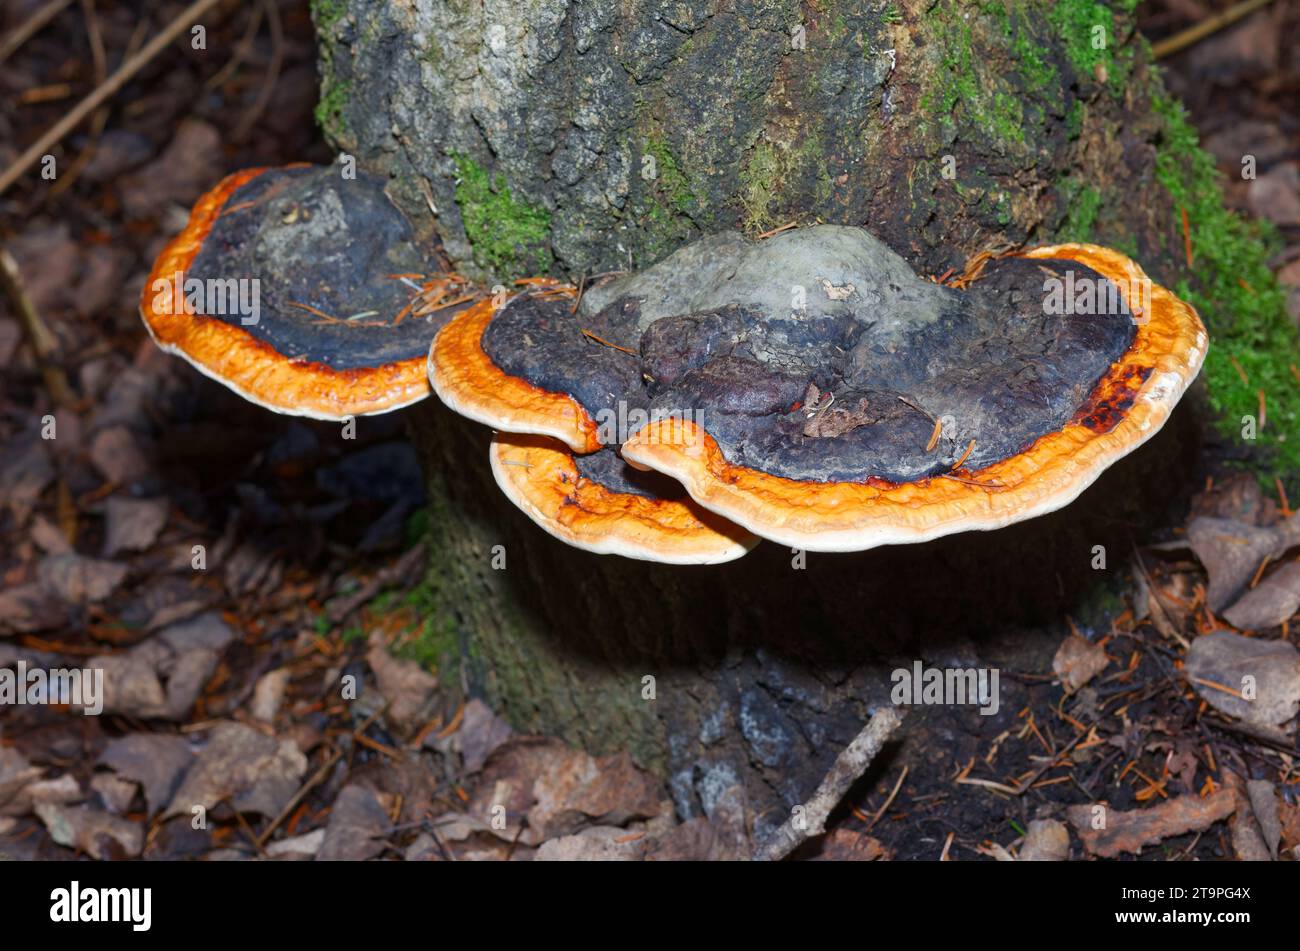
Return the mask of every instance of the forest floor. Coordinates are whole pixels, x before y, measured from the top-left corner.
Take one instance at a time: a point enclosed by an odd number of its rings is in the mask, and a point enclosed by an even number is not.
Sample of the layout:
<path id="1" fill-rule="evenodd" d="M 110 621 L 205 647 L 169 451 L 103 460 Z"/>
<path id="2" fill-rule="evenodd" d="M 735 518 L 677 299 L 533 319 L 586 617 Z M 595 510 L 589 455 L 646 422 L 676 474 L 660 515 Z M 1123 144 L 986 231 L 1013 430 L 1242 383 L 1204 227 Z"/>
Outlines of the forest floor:
<path id="1" fill-rule="evenodd" d="M 0 297 L 0 669 L 102 666 L 117 674 L 101 717 L 49 703 L 0 707 L 0 858 L 372 858 L 451 859 L 740 857 L 750 848 L 743 814 L 679 822 L 660 782 L 623 755 L 595 759 L 554 739 L 516 736 L 492 711 L 422 663 L 422 477 L 399 414 L 363 419 L 351 441 L 335 425 L 269 415 L 154 347 L 136 313 L 149 265 L 201 192 L 238 167 L 331 160 L 312 118 L 318 89 L 308 3 L 284 0 L 213 17 L 204 51 L 179 41 L 63 143 L 53 181 L 27 176 L 4 197 L 0 244 L 16 259 L 27 298 L 54 341 L 43 368 L 23 331 L 12 295 Z M 1228 471 L 1207 481 L 1180 525 L 1135 555 L 1128 601 L 1103 628 L 1079 628 L 1068 616 L 1029 647 L 988 650 L 1003 667 L 1001 718 L 958 707 L 919 708 L 902 726 L 909 739 L 882 754 L 834 814 L 829 835 L 806 844 L 799 856 L 856 859 L 1296 858 L 1300 841 L 1300 765 L 1296 757 L 1300 521 L 1284 496 Z M 1300 2 L 1281 2 L 1167 60 L 1169 86 L 1183 97 L 1226 175 L 1231 205 L 1273 220 L 1288 243 L 1275 262 L 1300 325 L 1300 112 Z M 163 26 L 163 14 L 104 1 L 70 6 L 0 64 L 0 168 Z M 1146 3 L 1147 33 L 1159 39 L 1229 4 L 1205 0 Z M 37 3 L 0 0 L 0 24 L 23 23 Z M 1241 671 L 1261 671 L 1260 704 L 1249 701 Z M 1257 155 L 1260 177 L 1241 180 L 1241 155 Z M 1112 810 L 1106 831 L 1093 829 L 1093 803 Z M 356 683 L 355 700 L 339 697 L 339 681 Z"/>

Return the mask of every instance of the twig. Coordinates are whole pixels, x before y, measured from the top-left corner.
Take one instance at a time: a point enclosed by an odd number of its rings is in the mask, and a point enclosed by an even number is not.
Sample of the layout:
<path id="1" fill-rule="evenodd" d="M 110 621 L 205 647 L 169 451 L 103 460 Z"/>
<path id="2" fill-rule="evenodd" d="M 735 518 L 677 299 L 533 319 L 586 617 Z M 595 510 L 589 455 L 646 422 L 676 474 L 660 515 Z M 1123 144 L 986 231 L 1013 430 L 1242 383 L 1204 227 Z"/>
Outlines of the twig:
<path id="1" fill-rule="evenodd" d="M 21 326 L 32 350 L 49 395 L 59 406 L 70 408 L 76 403 L 63 370 L 56 362 L 57 341 L 40 317 L 23 287 L 19 266 L 7 250 L 0 250 L 0 282 L 18 315 Z"/>
<path id="2" fill-rule="evenodd" d="M 26 21 L 11 31 L 0 43 L 0 63 L 2 63 L 28 40 L 39 31 L 73 1 L 71 0 L 50 0 Z"/>
<path id="3" fill-rule="evenodd" d="M 328 772 L 338 761 L 342 756 L 341 749 L 335 748 L 314 774 L 309 778 L 260 835 L 256 839 L 259 849 L 279 826 L 297 807 L 305 795 L 325 778 Z"/>
<path id="4" fill-rule="evenodd" d="M 280 812 L 257 838 L 259 849 L 277 828 L 296 808 L 309 791 L 325 779 L 330 769 L 341 759 L 343 754 L 341 748 L 335 747 L 327 759 L 284 806 Z M 355 741 L 375 722 L 387 711 L 390 703 L 386 702 L 381 707 L 369 715 L 351 734 Z"/>
<path id="5" fill-rule="evenodd" d="M 38 161 L 58 142 L 104 102 L 113 95 L 178 36 L 188 28 L 194 20 L 215 6 L 221 0 L 195 0 L 137 54 L 123 64 L 116 72 L 78 104 L 10 165 L 0 176 L 0 195 L 9 189 L 27 169 Z"/>
<path id="6" fill-rule="evenodd" d="M 785 224 L 764 232 L 757 236 L 757 240 L 764 240 L 775 236 L 797 227 L 796 221 L 790 221 Z"/>
<path id="7" fill-rule="evenodd" d="M 607 347 L 635 356 L 637 356 L 636 352 L 625 347 L 613 343 L 604 339 L 588 330 L 580 328 L 583 335 L 596 342 Z"/>
<path id="8" fill-rule="evenodd" d="M 230 798 L 226 798 L 225 802 L 235 815 L 237 822 L 245 836 L 253 846 L 259 856 L 263 858 L 267 857 L 261 841 L 255 833 L 241 812 L 234 804 Z"/>
<path id="9" fill-rule="evenodd" d="M 1234 6 L 1151 46 L 1153 58 L 1157 60 L 1174 54 L 1196 43 L 1272 2 L 1272 0 L 1244 0 Z"/>
<path id="10" fill-rule="evenodd" d="M 232 134 L 233 141 L 242 141 L 263 113 L 269 103 L 282 66 L 283 58 L 283 31 L 279 11 L 275 0 L 263 0 L 262 6 L 265 10 L 272 44 L 271 58 L 258 95 L 252 106 L 239 122 Z"/>
<path id="11" fill-rule="evenodd" d="M 109 116 L 109 109 L 102 107 L 96 110 L 92 118 L 89 140 L 67 169 L 57 179 L 46 194 L 51 197 L 60 194 L 76 182 L 97 151 Z M 95 0 L 80 0 L 86 26 L 88 42 L 91 48 L 95 85 L 103 83 L 107 77 L 107 58 L 95 6 Z"/>
<path id="12" fill-rule="evenodd" d="M 350 595 L 331 602 L 325 611 L 331 622 L 336 624 L 340 622 L 349 614 L 371 599 L 380 591 L 387 586 L 401 583 L 411 570 L 423 562 L 426 544 L 421 540 L 396 561 L 378 571 L 356 591 Z"/>
<path id="13" fill-rule="evenodd" d="M 902 721 L 904 712 L 894 707 L 884 707 L 875 714 L 858 735 L 839 756 L 804 809 L 797 829 L 794 816 L 787 820 L 755 854 L 754 859 L 760 861 L 777 861 L 787 856 L 806 840 L 824 832 L 827 818 L 853 784 L 868 768 L 880 750 Z"/>
<path id="14" fill-rule="evenodd" d="M 899 777 L 899 778 L 886 800 L 882 805 L 872 816 L 866 826 L 865 832 L 869 832 L 884 814 L 895 799 L 900 789 L 908 774 L 910 767 L 905 765 Z"/>

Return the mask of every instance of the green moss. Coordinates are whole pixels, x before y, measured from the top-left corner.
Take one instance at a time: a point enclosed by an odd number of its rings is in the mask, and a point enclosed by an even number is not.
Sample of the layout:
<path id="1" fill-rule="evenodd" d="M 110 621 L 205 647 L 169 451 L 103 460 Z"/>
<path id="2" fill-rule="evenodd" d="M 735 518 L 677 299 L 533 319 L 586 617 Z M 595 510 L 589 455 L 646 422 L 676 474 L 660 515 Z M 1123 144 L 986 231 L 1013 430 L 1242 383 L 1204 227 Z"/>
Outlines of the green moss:
<path id="1" fill-rule="evenodd" d="M 418 619 L 417 626 L 413 632 L 398 638 L 400 645 L 395 652 L 396 657 L 413 661 L 430 670 L 448 670 L 456 665 L 460 649 L 460 638 L 453 616 L 443 609 L 441 596 L 431 581 L 431 576 L 426 574 L 425 580 L 402 598 L 401 606 L 412 610 Z"/>
<path id="2" fill-rule="evenodd" d="M 939 51 L 938 68 L 931 72 L 920 99 L 922 110 L 935 116 L 942 122 L 950 122 L 959 105 L 965 117 L 995 141 L 1024 144 L 1025 140 L 1023 107 L 1018 96 L 1013 94 L 998 77 L 985 74 L 975 53 L 972 26 L 962 11 L 949 2 L 940 2 L 932 8 L 927 19 L 927 33 Z M 999 3 L 985 9 L 985 13 L 1005 18 L 1007 12 Z M 1037 79 L 1043 79 L 1046 72 L 1029 67 Z"/>
<path id="3" fill-rule="evenodd" d="M 1066 55 L 1077 72 L 1083 75 L 1093 75 L 1098 65 L 1109 71 L 1112 63 L 1112 48 L 1114 41 L 1113 11 L 1106 5 L 1095 0 L 1055 0 L 1050 6 L 1048 18 L 1064 44 Z M 1105 31 L 1098 40 L 1097 27 Z"/>
<path id="4" fill-rule="evenodd" d="M 902 14 L 894 3 L 890 3 L 883 12 L 882 17 L 884 23 L 892 25 L 900 23 L 904 20 Z"/>
<path id="5" fill-rule="evenodd" d="M 332 29 L 347 11 L 346 0 L 310 0 L 310 11 L 318 32 L 323 32 Z"/>
<path id="6" fill-rule="evenodd" d="M 1266 395 L 1266 424 L 1258 430 L 1256 447 L 1264 450 L 1260 472 L 1267 478 L 1279 473 L 1292 480 L 1300 469 L 1300 390 L 1290 368 L 1300 365 L 1300 341 L 1285 309 L 1285 294 L 1267 263 L 1279 240 L 1270 225 L 1241 217 L 1225 208 L 1218 174 L 1213 158 L 1199 147 L 1197 134 L 1188 121 L 1180 104 L 1159 90 L 1152 106 L 1165 120 L 1165 131 L 1157 149 L 1156 176 L 1171 197 L 1175 220 L 1168 223 L 1171 234 L 1182 240 L 1181 214 L 1186 211 L 1193 252 L 1193 266 L 1183 266 L 1175 291 L 1195 306 L 1210 330 L 1211 343 L 1204 369 L 1212 404 L 1225 437 L 1240 440 L 1243 416 L 1258 416 L 1260 391 Z M 1243 381 L 1236 365 L 1247 375 Z"/>
<path id="7" fill-rule="evenodd" d="M 1071 178 L 1062 183 L 1060 191 L 1066 210 L 1066 216 L 1058 232 L 1059 241 L 1090 242 L 1095 240 L 1095 225 L 1101 208 L 1102 198 L 1101 192 L 1092 186 Z"/>
<path id="8" fill-rule="evenodd" d="M 484 168 L 465 155 L 457 153 L 452 156 L 456 164 L 458 177 L 455 194 L 466 234 L 472 246 L 475 262 L 497 278 L 508 279 L 544 272 L 552 260 L 547 245 L 550 227 L 550 216 L 544 209 L 515 198 L 508 187 L 504 175 L 500 173 L 493 180 Z"/>
<path id="9" fill-rule="evenodd" d="M 665 140 L 656 136 L 647 138 L 645 148 L 647 153 L 654 158 L 656 171 L 655 186 L 666 201 L 679 212 L 688 213 L 695 203 L 695 197 L 686 178 Z"/>
<path id="10" fill-rule="evenodd" d="M 1010 19 L 1007 18 L 1007 30 L 1015 33 L 1011 40 L 1010 48 L 1027 91 L 1036 92 L 1042 91 L 1056 84 L 1059 78 L 1055 66 L 1045 58 L 1041 47 L 1025 30 L 1013 30 Z"/>
<path id="11" fill-rule="evenodd" d="M 1083 125 L 1086 115 L 1086 104 L 1081 100 L 1075 100 L 1066 116 L 1066 127 L 1068 137 L 1072 140 L 1077 140 L 1082 133 Z"/>
<path id="12" fill-rule="evenodd" d="M 315 107 L 314 113 L 315 121 L 326 135 L 337 141 L 343 130 L 343 110 L 348 98 L 350 83 L 337 81 L 327 75 L 322 84 L 322 95 Z"/>
<path id="13" fill-rule="evenodd" d="M 775 146 L 765 141 L 759 141 L 751 150 L 741 170 L 739 196 L 744 214 L 744 227 L 748 230 L 761 232 L 773 226 L 773 220 L 770 215 L 770 207 L 777 194 L 781 169 L 781 162 Z"/>
<path id="14" fill-rule="evenodd" d="M 345 0 L 311 0 L 311 13 L 320 42 L 321 96 L 314 110 L 315 121 L 326 137 L 337 144 L 342 139 L 344 132 L 343 113 L 350 91 L 350 84 L 336 77 L 333 63 L 334 29 L 346 14 L 347 8 Z"/>
<path id="15" fill-rule="evenodd" d="M 999 141 L 1024 143 L 1025 137 L 1023 126 L 1024 120 L 1022 105 L 1018 97 L 1002 92 L 997 92 L 992 97 L 989 104 L 988 111 L 984 117 L 984 124 Z"/>

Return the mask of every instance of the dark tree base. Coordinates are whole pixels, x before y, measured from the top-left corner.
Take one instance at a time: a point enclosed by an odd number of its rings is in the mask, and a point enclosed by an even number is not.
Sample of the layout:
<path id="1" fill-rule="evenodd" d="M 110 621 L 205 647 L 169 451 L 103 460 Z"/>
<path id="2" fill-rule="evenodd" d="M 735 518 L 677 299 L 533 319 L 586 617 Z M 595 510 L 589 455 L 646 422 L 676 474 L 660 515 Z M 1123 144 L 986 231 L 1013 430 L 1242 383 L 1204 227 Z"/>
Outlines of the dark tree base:
<path id="1" fill-rule="evenodd" d="M 890 702 L 891 671 L 921 661 L 930 666 L 999 666 L 1046 672 L 1068 616 L 1085 628 L 1117 612 L 1134 544 L 1179 514 L 1195 482 L 1196 428 L 1186 407 L 1146 446 L 1119 464 L 1067 509 L 1011 528 L 847 555 L 809 554 L 802 570 L 789 550 L 766 542 L 738 562 L 708 567 L 671 567 L 579 552 L 551 538 L 510 505 L 496 487 L 487 464 L 488 431 L 427 400 L 411 413 L 413 434 L 429 475 L 432 534 L 430 580 L 438 622 L 472 692 L 483 694 L 520 729 L 557 735 L 596 754 L 627 748 L 642 764 L 664 774 L 682 816 L 708 813 L 726 787 L 742 783 L 763 829 L 775 826 L 806 796 L 877 705 Z M 1098 544 L 1106 549 L 1106 569 L 1092 568 Z M 642 699 L 647 677 L 654 678 L 654 700 Z"/>

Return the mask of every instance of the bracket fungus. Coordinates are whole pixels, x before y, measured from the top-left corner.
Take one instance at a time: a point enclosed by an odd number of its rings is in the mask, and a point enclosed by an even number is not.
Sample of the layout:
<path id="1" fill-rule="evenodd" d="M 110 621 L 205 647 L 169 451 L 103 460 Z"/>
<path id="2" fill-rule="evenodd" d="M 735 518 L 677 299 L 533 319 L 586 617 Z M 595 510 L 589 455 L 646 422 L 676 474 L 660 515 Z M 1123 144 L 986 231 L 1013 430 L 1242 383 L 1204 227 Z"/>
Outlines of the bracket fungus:
<path id="1" fill-rule="evenodd" d="M 166 246 L 157 259 L 141 298 L 141 317 L 156 343 L 251 401 L 275 412 L 331 420 L 390 411 L 420 401 L 430 393 L 424 365 L 430 341 L 446 319 L 470 299 L 465 281 L 433 264 L 434 252 L 384 194 L 381 181 L 362 172 L 346 178 L 340 168 L 299 165 L 276 169 L 256 168 L 232 174 L 198 200 L 183 231 Z"/>
<path id="2" fill-rule="evenodd" d="M 712 564 L 733 560 L 746 554 L 759 539 L 688 499 L 679 484 L 661 475 L 630 469 L 611 448 L 575 457 L 563 443 L 549 437 L 497 433 L 493 439 L 490 454 L 491 468 L 498 484 L 509 499 L 548 533 L 578 548 L 601 554 L 616 554 L 635 559 L 674 564 Z"/>
<path id="3" fill-rule="evenodd" d="M 918 278 L 901 258 L 861 228 L 822 225 L 755 242 L 727 232 L 688 245 L 647 270 L 591 287 L 575 309 L 570 301 L 524 292 L 500 306 L 484 301 L 458 315 L 436 336 L 428 358 L 432 387 L 449 407 L 506 433 L 549 437 L 579 454 L 568 462 L 580 472 L 590 456 L 615 458 L 676 480 L 695 503 L 761 538 L 812 551 L 849 551 L 1000 527 L 1060 508 L 1160 428 L 1203 363 L 1208 338 L 1197 314 L 1118 251 L 1071 243 L 976 261 L 956 288 Z M 523 489 L 497 467 L 499 482 Z"/>

